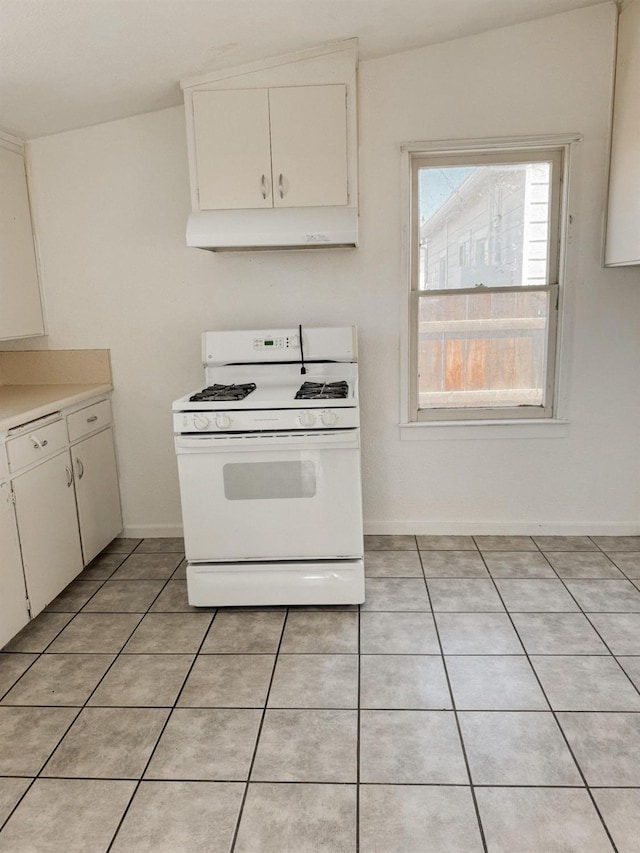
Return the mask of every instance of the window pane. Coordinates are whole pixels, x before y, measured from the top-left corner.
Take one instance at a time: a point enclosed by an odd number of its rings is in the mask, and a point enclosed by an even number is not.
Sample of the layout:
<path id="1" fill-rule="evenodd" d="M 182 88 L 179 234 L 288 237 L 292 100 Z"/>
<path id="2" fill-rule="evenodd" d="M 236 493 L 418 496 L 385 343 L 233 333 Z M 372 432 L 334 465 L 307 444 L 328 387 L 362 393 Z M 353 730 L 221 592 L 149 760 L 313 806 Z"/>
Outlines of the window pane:
<path id="1" fill-rule="evenodd" d="M 476 408 L 544 405 L 547 334 L 549 318 L 549 291 L 525 290 L 505 292 L 476 292 L 468 294 L 442 294 L 419 298 L 418 333 L 418 408 Z"/>
<path id="2" fill-rule="evenodd" d="M 257 500 L 313 498 L 316 494 L 317 466 L 312 460 L 296 461 L 228 463 L 223 466 L 224 493 L 227 500 Z"/>
<path id="3" fill-rule="evenodd" d="M 548 283 L 549 223 L 551 188 L 551 162 L 532 162 L 459 167 L 422 167 L 418 169 L 419 261 L 418 289 L 448 289 L 473 287 L 479 284 L 490 286 L 542 285 Z"/>

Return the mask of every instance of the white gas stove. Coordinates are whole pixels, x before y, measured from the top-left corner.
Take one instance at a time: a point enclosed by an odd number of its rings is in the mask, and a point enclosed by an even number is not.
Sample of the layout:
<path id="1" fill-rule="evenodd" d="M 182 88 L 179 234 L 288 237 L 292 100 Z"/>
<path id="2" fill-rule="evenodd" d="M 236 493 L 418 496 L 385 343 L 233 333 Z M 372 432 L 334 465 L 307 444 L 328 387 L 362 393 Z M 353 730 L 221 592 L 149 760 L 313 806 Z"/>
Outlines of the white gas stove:
<path id="1" fill-rule="evenodd" d="M 364 601 L 364 584 L 356 330 L 352 327 L 203 333 L 203 354 L 206 387 L 173 402 L 174 429 L 183 515 L 189 600 L 195 606 L 282 604 L 350 604 Z"/>

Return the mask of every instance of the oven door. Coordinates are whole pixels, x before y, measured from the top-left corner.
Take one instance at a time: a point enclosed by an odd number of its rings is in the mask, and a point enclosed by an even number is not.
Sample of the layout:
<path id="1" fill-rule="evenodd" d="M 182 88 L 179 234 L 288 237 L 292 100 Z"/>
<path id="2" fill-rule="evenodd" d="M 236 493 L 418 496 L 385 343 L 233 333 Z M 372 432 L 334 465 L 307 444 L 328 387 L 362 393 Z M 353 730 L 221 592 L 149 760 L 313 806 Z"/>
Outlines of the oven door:
<path id="1" fill-rule="evenodd" d="M 188 561 L 243 561 L 353 558 L 363 556 L 359 429 L 331 432 L 179 436 L 175 439 L 179 472 L 186 554 Z"/>

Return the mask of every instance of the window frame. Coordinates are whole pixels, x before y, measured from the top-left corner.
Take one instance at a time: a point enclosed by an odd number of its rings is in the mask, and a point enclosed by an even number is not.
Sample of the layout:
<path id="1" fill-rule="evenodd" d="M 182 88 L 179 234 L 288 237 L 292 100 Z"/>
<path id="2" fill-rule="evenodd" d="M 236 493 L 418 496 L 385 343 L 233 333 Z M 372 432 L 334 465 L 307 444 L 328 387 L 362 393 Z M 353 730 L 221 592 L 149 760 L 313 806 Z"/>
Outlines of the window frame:
<path id="1" fill-rule="evenodd" d="M 413 143 L 402 145 L 404 219 L 403 261 L 404 279 L 408 284 L 408 302 L 403 331 L 402 398 L 401 425 L 429 427 L 447 422 L 472 424 L 527 421 L 556 422 L 558 398 L 558 360 L 560 348 L 561 312 L 563 297 L 563 274 L 567 240 L 568 204 L 568 180 L 572 144 L 583 139 L 579 134 L 568 136 L 554 136 Z M 549 312 L 544 405 L 499 406 L 486 408 L 472 407 L 420 409 L 418 405 L 418 320 L 420 299 L 432 295 L 477 292 L 477 288 L 418 289 L 420 250 L 418 204 L 418 172 L 421 167 L 454 166 L 535 161 L 553 162 L 547 269 L 547 282 L 543 285 L 519 285 L 508 287 L 487 287 L 486 291 L 547 291 L 549 295 Z"/>

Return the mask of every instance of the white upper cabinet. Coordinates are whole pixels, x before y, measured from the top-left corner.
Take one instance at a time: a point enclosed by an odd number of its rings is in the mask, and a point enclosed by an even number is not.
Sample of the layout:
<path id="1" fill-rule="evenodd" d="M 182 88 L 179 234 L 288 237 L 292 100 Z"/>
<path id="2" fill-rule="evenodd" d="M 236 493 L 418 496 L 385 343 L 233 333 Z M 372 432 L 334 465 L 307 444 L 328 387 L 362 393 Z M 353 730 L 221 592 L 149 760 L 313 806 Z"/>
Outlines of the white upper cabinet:
<path id="1" fill-rule="evenodd" d="M 272 207 L 272 182 L 269 128 L 269 102 L 267 89 L 238 90 L 194 92 L 193 99 L 194 133 L 199 204 L 200 210 Z"/>
<path id="2" fill-rule="evenodd" d="M 24 160 L 18 145 L 5 146 L 0 138 L 0 340 L 40 335 L 44 334 L 44 326 L 36 263 Z"/>
<path id="3" fill-rule="evenodd" d="M 304 222 L 306 230 L 324 232 L 331 210 L 340 222 L 355 222 L 357 218 L 357 40 L 348 40 L 182 81 L 184 91 L 193 213 L 206 213 L 212 223 L 241 223 L 241 219 L 222 219 L 213 212 L 262 210 L 258 217 L 265 232 L 284 223 Z"/>
<path id="4" fill-rule="evenodd" d="M 344 205 L 348 204 L 346 86 L 338 85 L 305 86 L 193 92 L 193 112 L 198 201 L 200 210 Z"/>
<path id="5" fill-rule="evenodd" d="M 640 0 L 633 0 L 622 9 L 619 16 L 614 108 L 612 138 L 605 262 L 606 266 L 640 265 L 640 26 Z"/>
<path id="6" fill-rule="evenodd" d="M 342 85 L 309 86 L 273 88 L 269 90 L 269 101 L 274 207 L 335 206 L 348 204 L 346 101 L 346 87 Z"/>

